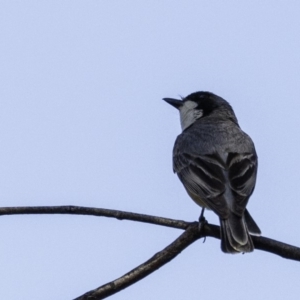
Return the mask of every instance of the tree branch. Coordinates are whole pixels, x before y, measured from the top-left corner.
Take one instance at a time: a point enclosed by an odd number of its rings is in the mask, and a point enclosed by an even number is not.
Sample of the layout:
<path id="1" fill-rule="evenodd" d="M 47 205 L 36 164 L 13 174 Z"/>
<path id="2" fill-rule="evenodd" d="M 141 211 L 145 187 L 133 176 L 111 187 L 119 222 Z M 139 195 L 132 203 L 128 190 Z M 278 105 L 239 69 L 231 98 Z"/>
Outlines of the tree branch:
<path id="1" fill-rule="evenodd" d="M 190 222 L 148 215 L 128 212 L 116 210 L 108 209 L 74 206 L 32 206 L 28 207 L 0 207 L 0 215 L 8 215 L 31 214 L 60 214 L 83 215 L 100 216 L 104 217 L 115 218 L 119 220 L 128 220 L 142 222 L 147 223 L 185 230 L 190 224 Z"/>
<path id="2" fill-rule="evenodd" d="M 98 208 L 94 208 L 77 206 L 40 206 L 36 207 L 0 207 L 0 215 L 36 214 L 60 214 L 83 215 L 101 216 L 106 217 L 115 218 L 121 220 L 129 220 L 147 223 L 185 230 L 193 223 L 184 221 L 160 217 L 122 211 Z M 300 261 L 300 248 L 261 236 L 261 237 L 252 236 L 255 248 L 261 250 L 276 254 L 284 258 Z M 208 236 L 220 239 L 219 226 L 208 224 L 205 225 L 205 236 Z"/>
<path id="3" fill-rule="evenodd" d="M 254 242 L 255 249 L 264 251 L 278 255 L 284 258 L 293 260 L 300 261 L 300 248 L 295 246 L 294 246 L 268 238 L 260 236 L 261 237 L 253 236 L 252 235 L 253 244 Z"/>
<path id="4" fill-rule="evenodd" d="M 194 222 L 173 242 L 168 246 L 161 251 L 157 253 L 151 258 L 149 260 L 130 271 L 121 277 L 97 288 L 73 300 L 96 300 L 103 299 L 112 295 L 124 289 L 142 279 L 158 269 L 165 264 L 177 256 L 180 252 L 186 248 L 195 241 L 205 235 L 199 231 L 199 224 L 196 222 Z"/>
<path id="5" fill-rule="evenodd" d="M 147 223 L 185 230 L 193 223 L 189 222 L 160 217 L 122 211 L 98 208 L 93 208 L 77 206 L 39 206 L 37 207 L 0 207 L 0 215 L 36 214 L 60 214 L 83 215 L 101 216 L 106 217 L 115 218 L 121 220 L 129 220 Z M 284 258 L 300 261 L 300 248 L 277 241 L 264 237 L 260 237 L 252 236 L 255 248 L 261 250 L 276 254 Z M 208 224 L 205 225 L 205 236 L 208 236 L 220 239 L 219 226 Z"/>
<path id="6" fill-rule="evenodd" d="M 83 295 L 74 300 L 98 300 L 109 296 L 125 288 L 147 276 L 177 256 L 183 250 L 199 238 L 208 236 L 220 239 L 220 227 L 218 226 L 206 223 L 200 233 L 197 222 L 188 222 L 160 217 L 108 209 L 82 207 L 76 206 L 46 206 L 44 207 L 6 207 L 0 208 L 0 215 L 33 214 L 63 214 L 84 215 L 101 216 L 115 218 L 121 220 L 127 220 L 136 221 L 186 230 L 186 231 L 171 244 L 161 251 L 156 254 L 150 259 L 136 268 L 127 273 L 123 276 Z M 280 256 L 284 258 L 300 261 L 300 248 L 277 241 L 264 237 L 260 237 L 252 236 L 255 249 L 266 251 Z"/>

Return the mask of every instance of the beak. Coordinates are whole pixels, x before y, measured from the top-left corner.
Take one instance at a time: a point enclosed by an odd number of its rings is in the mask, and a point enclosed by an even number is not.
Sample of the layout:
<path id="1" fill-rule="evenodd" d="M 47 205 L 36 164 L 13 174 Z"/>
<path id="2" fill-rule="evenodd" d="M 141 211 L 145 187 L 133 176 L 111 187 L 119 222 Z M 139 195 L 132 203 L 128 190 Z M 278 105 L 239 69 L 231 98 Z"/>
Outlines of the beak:
<path id="1" fill-rule="evenodd" d="M 180 100 L 169 98 L 163 98 L 164 102 L 165 101 L 174 107 L 178 109 L 180 109 L 181 105 L 182 107 L 183 102 Z"/>

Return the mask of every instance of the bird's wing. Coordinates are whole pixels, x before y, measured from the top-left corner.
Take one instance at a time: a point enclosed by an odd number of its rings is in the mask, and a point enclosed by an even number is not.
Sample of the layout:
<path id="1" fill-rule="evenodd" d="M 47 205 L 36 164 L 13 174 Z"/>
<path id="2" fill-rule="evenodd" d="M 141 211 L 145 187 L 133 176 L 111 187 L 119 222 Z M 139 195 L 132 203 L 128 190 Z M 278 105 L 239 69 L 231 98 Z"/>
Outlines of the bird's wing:
<path id="1" fill-rule="evenodd" d="M 231 190 L 233 194 L 235 200 L 232 209 L 236 214 L 241 215 L 243 214 L 249 198 L 253 192 L 255 187 L 257 171 L 258 163 L 257 156 L 255 152 L 250 153 L 229 153 L 227 159 L 226 163 L 228 171 L 228 177 L 230 185 Z"/>
<path id="2" fill-rule="evenodd" d="M 178 176 L 193 199 L 198 197 L 204 204 L 210 208 L 220 217 L 226 219 L 231 211 L 238 215 L 242 215 L 245 209 L 248 200 L 254 189 L 256 179 L 257 163 L 257 158 L 255 153 L 247 153 L 243 154 L 235 153 L 229 153 L 225 162 L 217 153 L 206 155 L 199 155 L 195 156 L 190 154 L 175 152 L 173 158 L 173 167 Z"/>
<path id="3" fill-rule="evenodd" d="M 226 185 L 225 187 L 226 180 L 224 173 L 226 167 L 218 155 L 211 155 L 195 156 L 185 153 L 177 153 L 179 152 L 173 154 L 173 168 L 176 173 L 188 192 L 196 202 L 199 200 L 221 217 L 226 218 L 229 212 L 225 197 Z"/>

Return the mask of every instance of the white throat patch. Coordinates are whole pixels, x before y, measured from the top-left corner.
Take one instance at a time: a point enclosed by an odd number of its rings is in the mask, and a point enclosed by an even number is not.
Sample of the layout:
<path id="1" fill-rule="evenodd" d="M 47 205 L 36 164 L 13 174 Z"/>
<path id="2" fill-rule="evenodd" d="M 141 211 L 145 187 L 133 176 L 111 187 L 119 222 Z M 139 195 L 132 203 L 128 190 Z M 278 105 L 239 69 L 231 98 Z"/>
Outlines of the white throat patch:
<path id="1" fill-rule="evenodd" d="M 203 110 L 195 109 L 197 107 L 197 103 L 196 103 L 192 101 L 185 101 L 184 103 L 179 110 L 180 114 L 180 119 L 182 131 L 183 131 L 194 123 L 195 121 L 203 116 Z"/>

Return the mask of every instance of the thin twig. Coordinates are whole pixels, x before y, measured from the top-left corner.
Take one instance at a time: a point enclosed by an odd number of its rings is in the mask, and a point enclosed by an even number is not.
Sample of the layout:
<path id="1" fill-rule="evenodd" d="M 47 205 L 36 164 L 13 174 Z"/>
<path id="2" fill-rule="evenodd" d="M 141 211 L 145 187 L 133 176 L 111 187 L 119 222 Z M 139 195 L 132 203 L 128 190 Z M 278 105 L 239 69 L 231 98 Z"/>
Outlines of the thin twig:
<path id="1" fill-rule="evenodd" d="M 136 221 L 158 225 L 185 230 L 191 224 L 188 222 L 166 218 L 148 215 L 109 209 L 87 207 L 77 206 L 32 206 L 30 207 L 0 207 L 0 215 L 8 215 L 31 214 L 62 214 L 81 215 L 100 216 L 104 217 L 115 218 L 119 220 L 127 220 Z"/>
<path id="2" fill-rule="evenodd" d="M 108 209 L 84 207 L 78 206 L 39 206 L 37 207 L 4 207 L 0 208 L 0 215 L 35 214 L 60 214 L 83 215 L 101 216 L 119 219 L 120 220 L 127 220 L 136 221 L 180 229 L 187 229 L 191 222 L 187 222 L 185 221 L 148 215 Z M 286 244 L 278 241 L 263 237 L 257 237 L 253 236 L 253 241 L 256 249 L 265 251 L 276 254 L 285 258 L 300 261 L 300 248 Z M 207 224 L 206 229 L 206 236 L 214 237 L 219 239 L 220 238 L 218 226 Z"/>
<path id="3" fill-rule="evenodd" d="M 155 271 L 174 258 L 182 251 L 195 241 L 204 236 L 198 229 L 198 223 L 196 222 L 190 225 L 177 239 L 168 246 L 161 251 L 157 253 L 151 258 L 149 260 L 130 271 L 121 277 L 108 283 L 103 285 L 96 289 L 88 292 L 73 300 L 96 300 L 103 299 L 112 295 L 124 289 L 142 279 Z"/>
<path id="4" fill-rule="evenodd" d="M 170 245 L 147 261 L 118 279 L 104 285 L 75 299 L 77 300 L 98 300 L 109 296 L 125 288 L 150 274 L 177 256 L 183 250 L 199 238 L 208 236 L 220 239 L 220 227 L 218 226 L 206 223 L 201 232 L 199 231 L 197 222 L 188 222 L 166 218 L 115 210 L 74 206 L 47 206 L 42 207 L 6 207 L 0 208 L 0 215 L 33 214 L 61 214 L 84 215 L 101 216 L 115 218 L 121 220 L 127 220 L 136 221 L 175 228 L 186 230 L 183 234 Z M 300 248 L 277 241 L 264 237 L 260 237 L 252 236 L 255 249 L 266 251 L 280 256 L 289 259 L 300 261 Z"/>
<path id="5" fill-rule="evenodd" d="M 128 212 L 116 210 L 75 206 L 39 206 L 37 207 L 4 207 L 0 208 L 0 215 L 35 214 L 60 214 L 83 215 L 101 216 L 119 219 L 120 220 L 129 220 L 147 223 L 185 230 L 193 223 L 184 221 L 142 214 Z M 300 248 L 264 237 L 259 237 L 253 236 L 252 238 L 256 249 L 266 251 L 280 256 L 284 258 L 300 261 Z M 206 224 L 205 229 L 205 236 L 213 237 L 219 239 L 220 239 L 220 230 L 218 225 Z"/>

